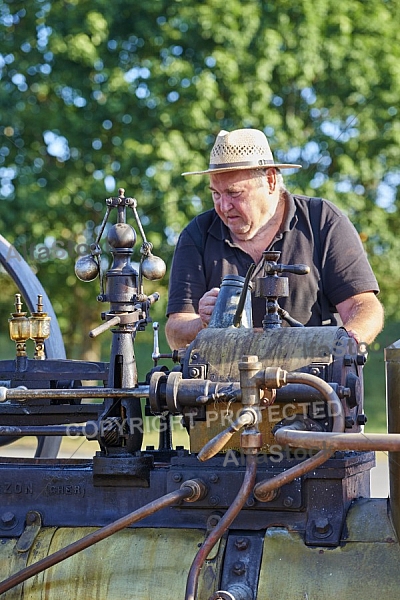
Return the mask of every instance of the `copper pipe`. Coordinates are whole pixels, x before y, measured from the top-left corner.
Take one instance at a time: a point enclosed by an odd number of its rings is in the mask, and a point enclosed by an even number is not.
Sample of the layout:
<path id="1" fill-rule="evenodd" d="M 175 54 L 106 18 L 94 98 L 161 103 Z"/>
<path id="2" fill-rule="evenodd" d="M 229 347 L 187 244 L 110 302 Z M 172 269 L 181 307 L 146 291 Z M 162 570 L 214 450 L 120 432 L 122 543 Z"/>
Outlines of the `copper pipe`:
<path id="1" fill-rule="evenodd" d="M 266 502 L 272 500 L 275 496 L 274 491 L 280 487 L 288 483 L 323 464 L 330 457 L 332 453 L 325 449 L 297 465 L 269 479 L 259 482 L 254 488 L 253 492 L 256 499 L 262 502 Z M 285 428 L 281 428 L 280 432 Z"/>
<path id="2" fill-rule="evenodd" d="M 257 471 L 257 459 L 256 455 L 246 455 L 246 471 L 242 485 L 235 499 L 218 524 L 212 531 L 203 543 L 196 556 L 193 562 L 188 576 L 185 596 L 185 600 L 195 600 L 197 590 L 200 571 L 208 555 L 212 549 L 232 523 L 243 507 L 254 485 Z"/>
<path id="3" fill-rule="evenodd" d="M 127 527 L 162 509 L 170 506 L 181 500 L 189 499 L 193 501 L 200 498 L 201 494 L 198 494 L 198 498 L 193 498 L 199 490 L 199 482 L 195 480 L 194 482 L 190 481 L 184 482 L 180 489 L 165 495 L 155 500 L 127 515 L 103 527 L 60 550 L 23 569 L 19 572 L 0 583 L 0 595 L 35 575 L 53 566 Z M 202 483 L 200 487 L 204 487 Z"/>
<path id="4" fill-rule="evenodd" d="M 326 442 L 325 437 L 325 445 L 317 446 L 323 448 L 320 452 L 299 464 L 272 478 L 259 482 L 255 487 L 253 493 L 257 500 L 264 502 L 271 501 L 275 496 L 275 490 L 296 478 L 301 476 L 324 463 L 334 452 Z M 330 385 L 318 377 L 307 373 L 287 372 L 282 372 L 281 376 L 283 385 L 290 383 L 304 383 L 313 387 L 321 392 L 327 404 L 330 416 L 333 416 L 333 430 L 335 436 L 339 432 L 343 432 L 345 425 L 343 407 L 337 395 Z M 283 443 L 283 439 L 289 439 L 292 433 L 303 433 L 307 435 L 315 435 L 308 432 L 293 432 L 283 427 L 274 434 L 278 442 Z M 296 445 L 301 447 L 301 443 Z"/>
<path id="5" fill-rule="evenodd" d="M 278 442 L 283 445 L 312 449 L 325 449 L 332 454 L 335 450 L 344 450 L 367 451 L 371 450 L 382 451 L 400 451 L 400 434 L 378 434 L 352 433 L 319 432 L 299 431 L 293 431 L 283 427 L 275 433 L 275 437 Z"/>
<path id="6" fill-rule="evenodd" d="M 343 432 L 345 428 L 345 422 L 343 408 L 338 396 L 330 385 L 319 377 L 307 373 L 291 372 L 286 373 L 286 383 L 304 383 L 320 391 L 324 397 L 328 405 L 329 415 L 333 417 L 333 426 L 332 430 L 335 432 Z"/>

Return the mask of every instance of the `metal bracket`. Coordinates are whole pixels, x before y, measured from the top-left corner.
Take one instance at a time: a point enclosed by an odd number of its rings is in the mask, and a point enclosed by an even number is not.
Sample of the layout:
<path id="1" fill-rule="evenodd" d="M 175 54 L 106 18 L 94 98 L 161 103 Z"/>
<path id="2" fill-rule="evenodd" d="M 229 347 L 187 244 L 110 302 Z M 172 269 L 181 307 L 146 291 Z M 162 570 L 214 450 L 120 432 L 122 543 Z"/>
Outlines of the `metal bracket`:
<path id="1" fill-rule="evenodd" d="M 261 563 L 264 541 L 265 531 L 259 532 L 249 532 L 237 534 L 230 533 L 228 539 L 226 548 L 225 557 L 221 579 L 221 586 L 220 591 L 215 594 L 215 599 L 220 598 L 231 598 L 234 591 L 236 597 L 248 600 L 256 600 L 257 596 L 258 581 Z"/>
<path id="2" fill-rule="evenodd" d="M 32 510 L 27 513 L 26 520 L 26 526 L 23 532 L 17 542 L 16 547 L 17 552 L 21 553 L 25 553 L 29 551 L 32 547 L 41 529 L 42 525 L 42 519 L 40 513 L 36 511 Z"/>

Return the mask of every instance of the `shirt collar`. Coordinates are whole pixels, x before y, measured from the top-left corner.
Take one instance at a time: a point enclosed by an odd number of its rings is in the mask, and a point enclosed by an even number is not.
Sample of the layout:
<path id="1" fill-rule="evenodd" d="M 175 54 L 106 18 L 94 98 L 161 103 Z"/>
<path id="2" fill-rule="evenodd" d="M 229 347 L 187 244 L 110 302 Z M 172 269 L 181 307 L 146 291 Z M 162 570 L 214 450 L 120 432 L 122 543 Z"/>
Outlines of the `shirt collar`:
<path id="1" fill-rule="evenodd" d="M 281 233 L 292 230 L 297 222 L 298 219 L 296 213 L 296 205 L 293 196 L 289 192 L 285 191 L 284 193 L 286 205 L 286 209 L 284 218 L 281 229 Z"/>

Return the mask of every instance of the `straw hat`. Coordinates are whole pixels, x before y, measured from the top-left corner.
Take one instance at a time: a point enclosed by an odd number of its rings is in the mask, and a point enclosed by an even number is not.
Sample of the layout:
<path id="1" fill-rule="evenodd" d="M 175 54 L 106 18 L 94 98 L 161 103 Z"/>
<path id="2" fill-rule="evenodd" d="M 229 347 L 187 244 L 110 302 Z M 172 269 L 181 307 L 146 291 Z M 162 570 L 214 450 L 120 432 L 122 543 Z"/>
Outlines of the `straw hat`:
<path id="1" fill-rule="evenodd" d="M 236 170 L 264 168 L 273 167 L 282 169 L 285 168 L 301 168 L 301 165 L 295 164 L 285 164 L 275 163 L 268 141 L 265 135 L 262 131 L 254 129 L 240 129 L 230 132 L 221 130 L 217 137 L 211 152 L 209 168 L 207 170 L 181 173 L 184 175 L 191 175 L 204 174 L 216 172 L 226 172 Z"/>

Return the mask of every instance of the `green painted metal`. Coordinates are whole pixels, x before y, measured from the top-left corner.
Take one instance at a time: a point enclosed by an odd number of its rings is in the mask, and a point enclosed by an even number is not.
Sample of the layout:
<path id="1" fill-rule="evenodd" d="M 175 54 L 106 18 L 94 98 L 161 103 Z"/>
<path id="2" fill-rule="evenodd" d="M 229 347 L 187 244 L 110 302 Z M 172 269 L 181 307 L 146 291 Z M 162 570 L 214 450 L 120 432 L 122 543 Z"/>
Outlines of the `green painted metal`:
<path id="1" fill-rule="evenodd" d="M 131 600 L 176 600 L 184 597 L 187 576 L 200 544 L 204 541 L 204 532 L 196 530 L 170 529 L 126 529 L 109 538 L 52 567 L 2 595 L 2 600 L 47 600 L 72 599 L 95 600 L 120 600 L 124 598 Z M 4 540 L 0 547 L 0 581 L 25 567 L 91 533 L 96 528 L 44 528 L 37 537 L 29 553 L 17 553 L 17 539 Z M 225 539 L 211 553 L 203 568 L 199 584 L 199 599 L 207 600 L 218 589 L 219 573 L 224 553 Z"/>
<path id="2" fill-rule="evenodd" d="M 300 534 L 278 527 L 268 529 L 266 535 L 257 597 L 263 600 L 360 600 L 384 598 L 386 600 L 398 600 L 400 593 L 400 547 L 388 515 L 386 499 L 359 499 L 350 510 L 346 524 L 348 532 L 341 546 L 331 549 L 305 546 Z"/>
<path id="3" fill-rule="evenodd" d="M 304 544 L 301 534 L 281 527 L 271 527 L 266 531 L 257 597 L 261 600 L 359 600 L 383 598 L 387 600 L 398 600 L 400 588 L 400 546 L 391 522 L 386 499 L 358 499 L 349 511 L 341 546 L 335 548 L 309 547 Z M 55 600 L 59 598 L 83 598 L 87 600 L 119 600 L 124 597 L 133 600 L 176 600 L 184 597 L 187 575 L 198 548 L 204 539 L 204 532 L 196 530 L 162 529 L 126 529 L 44 572 L 4 595 L 5 600 Z M 0 547 L 0 574 L 3 578 L 20 569 L 24 563 L 30 564 L 88 534 L 93 528 L 76 528 L 48 529 L 44 528 L 38 536 L 28 556 L 18 556 L 15 539 L 6 541 Z M 223 539 L 202 569 L 197 600 L 207 600 L 217 590 L 224 557 L 225 539 Z"/>

